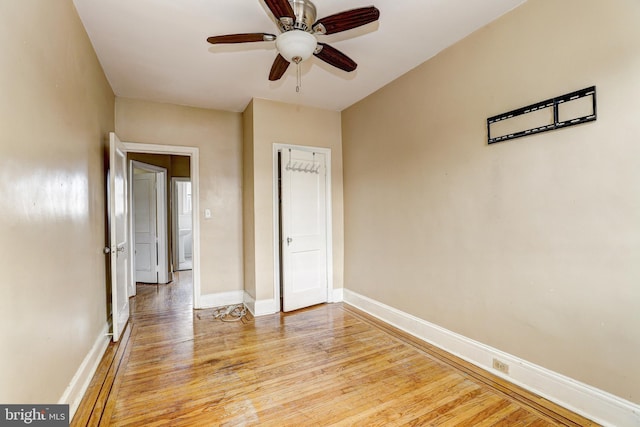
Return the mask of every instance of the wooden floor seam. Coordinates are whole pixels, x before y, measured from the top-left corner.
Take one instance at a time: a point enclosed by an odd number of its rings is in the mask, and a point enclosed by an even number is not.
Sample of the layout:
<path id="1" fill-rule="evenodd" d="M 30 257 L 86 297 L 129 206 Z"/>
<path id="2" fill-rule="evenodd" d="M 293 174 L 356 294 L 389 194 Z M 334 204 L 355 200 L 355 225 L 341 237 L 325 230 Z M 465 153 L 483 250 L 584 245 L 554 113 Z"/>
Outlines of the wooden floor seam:
<path id="1" fill-rule="evenodd" d="M 568 426 L 598 426 L 593 422 L 527 390 L 505 380 L 454 355 L 434 346 L 364 312 L 353 306 L 345 304 L 343 308 L 365 321 L 371 323 L 392 336 L 435 358 L 478 381 L 484 383 L 503 395 L 516 400 L 536 410 L 542 415 L 550 417 L 556 421 Z M 537 400 L 544 400 L 544 404 L 540 404 Z"/>
<path id="2" fill-rule="evenodd" d="M 202 425 L 367 425 L 411 425 L 478 426 L 487 425 L 548 426 L 597 426 L 593 422 L 345 303 L 326 304 L 291 313 L 279 313 L 232 324 L 214 321 L 208 310 L 180 309 L 153 299 L 162 296 L 158 291 L 141 294 L 120 342 L 109 345 L 70 426 L 145 425 L 197 426 Z M 377 393 L 388 393 L 385 383 L 401 390 L 396 401 L 378 400 Z M 269 353 L 284 347 L 282 358 L 272 358 Z M 305 354 L 320 354 L 324 358 L 305 360 Z M 190 324 L 194 331 L 192 337 L 183 329 Z M 169 301 L 176 304 L 178 299 L 171 293 Z M 156 400 L 166 394 L 165 401 Z"/>

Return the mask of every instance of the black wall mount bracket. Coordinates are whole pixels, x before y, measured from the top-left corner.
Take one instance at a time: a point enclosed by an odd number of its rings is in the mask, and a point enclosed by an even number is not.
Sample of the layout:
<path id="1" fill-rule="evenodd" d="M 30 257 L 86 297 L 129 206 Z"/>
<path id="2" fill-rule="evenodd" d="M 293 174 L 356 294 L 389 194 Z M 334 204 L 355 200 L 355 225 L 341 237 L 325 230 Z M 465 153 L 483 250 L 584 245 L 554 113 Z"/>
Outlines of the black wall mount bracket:
<path id="1" fill-rule="evenodd" d="M 592 86 L 587 88 L 549 99 L 494 116 L 487 119 L 487 132 L 488 144 L 509 140 L 553 130 L 564 128 L 597 120 L 596 99 L 596 87 Z"/>

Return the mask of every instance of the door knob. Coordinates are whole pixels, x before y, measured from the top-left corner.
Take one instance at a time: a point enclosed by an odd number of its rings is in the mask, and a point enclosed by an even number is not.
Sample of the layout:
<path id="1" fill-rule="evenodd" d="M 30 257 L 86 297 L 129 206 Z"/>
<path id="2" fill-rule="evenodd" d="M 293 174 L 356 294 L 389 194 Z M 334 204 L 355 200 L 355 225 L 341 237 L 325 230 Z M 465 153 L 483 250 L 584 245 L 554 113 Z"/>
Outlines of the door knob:
<path id="1" fill-rule="evenodd" d="M 111 251 L 110 247 L 104 247 L 103 251 L 105 255 L 106 254 L 109 254 Z"/>
<path id="2" fill-rule="evenodd" d="M 292 238 L 291 237 L 287 237 L 287 245 L 288 245 L 292 242 Z"/>

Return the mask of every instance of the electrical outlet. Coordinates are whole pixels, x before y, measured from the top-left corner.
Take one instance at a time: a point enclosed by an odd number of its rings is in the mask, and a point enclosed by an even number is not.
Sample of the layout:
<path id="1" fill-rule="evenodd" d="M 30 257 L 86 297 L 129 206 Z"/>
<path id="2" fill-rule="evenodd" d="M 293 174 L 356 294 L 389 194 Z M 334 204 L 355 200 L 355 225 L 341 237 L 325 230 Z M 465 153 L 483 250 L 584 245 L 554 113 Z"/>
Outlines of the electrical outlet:
<path id="1" fill-rule="evenodd" d="M 508 375 L 509 373 L 509 365 L 495 358 L 493 360 L 493 368 L 503 373 Z"/>

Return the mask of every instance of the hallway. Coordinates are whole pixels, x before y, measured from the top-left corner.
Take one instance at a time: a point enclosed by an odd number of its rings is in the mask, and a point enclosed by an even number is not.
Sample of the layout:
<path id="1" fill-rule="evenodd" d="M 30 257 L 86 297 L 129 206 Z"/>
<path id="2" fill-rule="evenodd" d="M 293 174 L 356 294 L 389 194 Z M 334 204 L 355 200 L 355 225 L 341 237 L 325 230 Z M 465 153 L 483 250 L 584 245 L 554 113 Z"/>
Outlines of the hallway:
<path id="1" fill-rule="evenodd" d="M 131 306 L 131 316 L 134 321 L 142 319 L 146 316 L 153 316 L 163 313 L 187 312 L 192 314 L 193 308 L 193 299 L 192 270 L 187 270 L 174 273 L 174 280 L 168 284 L 142 284 L 138 283 L 136 287 L 136 296 L 130 300 Z"/>
<path id="2" fill-rule="evenodd" d="M 131 320 L 120 345 L 110 347 L 71 425 L 200 426 L 265 425 L 269 426 L 370 425 L 520 426 L 595 425 L 566 410 L 474 368 L 467 363 L 408 336 L 347 305 L 325 304 L 287 314 L 283 313 L 235 322 L 224 322 L 214 319 L 212 309 L 192 311 L 191 272 L 180 272 L 170 285 L 138 285 L 138 294 L 131 302 Z"/>

